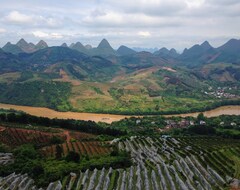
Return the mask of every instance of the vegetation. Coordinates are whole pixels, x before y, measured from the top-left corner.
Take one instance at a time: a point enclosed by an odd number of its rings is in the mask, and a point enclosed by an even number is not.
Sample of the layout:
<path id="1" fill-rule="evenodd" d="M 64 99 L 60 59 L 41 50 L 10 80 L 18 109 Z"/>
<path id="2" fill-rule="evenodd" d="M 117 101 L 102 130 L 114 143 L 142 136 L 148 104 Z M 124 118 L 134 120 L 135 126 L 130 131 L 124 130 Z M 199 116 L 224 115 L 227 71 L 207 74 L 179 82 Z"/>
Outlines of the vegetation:
<path id="1" fill-rule="evenodd" d="M 29 105 L 43 107 L 48 107 L 61 111 L 71 110 L 71 105 L 69 104 L 68 99 L 70 95 L 70 91 L 71 87 L 69 83 L 57 82 L 49 82 L 36 81 L 32 82 L 20 83 L 8 84 L 0 84 L 0 101 L 4 103 L 7 103 L 21 105 Z"/>
<path id="2" fill-rule="evenodd" d="M 178 129 L 174 129 L 168 133 L 171 134 L 179 136 L 205 136 L 207 137 L 212 136 L 216 136 L 224 138 L 236 139 L 240 139 L 240 117 L 238 116 L 223 115 L 218 117 L 207 118 L 203 116 L 199 115 L 197 119 L 192 118 L 192 119 L 196 124 L 187 128 Z M 206 123 L 200 124 L 201 119 L 202 120 Z"/>
<path id="3" fill-rule="evenodd" d="M 20 140 L 24 140 L 22 144 L 17 144 L 13 150 L 14 162 L 0 167 L 0 176 L 6 176 L 14 172 L 19 173 L 27 173 L 30 178 L 34 179 L 36 185 L 43 187 L 48 187 L 51 181 L 53 186 L 57 186 L 57 184 L 74 188 L 99 187 L 117 188 L 124 187 L 131 189 L 137 187 L 149 189 L 154 187 L 157 189 L 166 188 L 173 189 L 178 187 L 196 189 L 199 185 L 203 188 L 214 189 L 221 189 L 230 185 L 232 178 L 239 178 L 239 147 L 239 129 L 240 121 L 238 116 L 223 116 L 212 118 L 206 118 L 203 114 L 199 114 L 197 118 L 185 118 L 196 123 L 192 126 L 186 127 L 177 130 L 161 132 L 165 127 L 169 120 L 177 122 L 182 120 L 182 118 L 176 117 L 167 119 L 159 116 L 135 118 L 130 118 L 115 122 L 109 125 L 102 123 L 90 123 L 82 121 L 49 119 L 35 117 L 19 112 L 2 110 L 0 115 L 2 126 L 0 134 L 4 132 L 4 125 L 8 124 L 7 130 L 12 132 L 12 138 L 19 137 Z M 68 129 L 86 131 L 90 132 L 82 126 L 90 127 L 93 133 L 97 134 L 104 133 L 95 139 L 79 139 L 77 135 L 60 139 L 60 130 L 55 132 L 53 137 L 49 139 L 48 143 L 43 145 L 44 147 L 36 146 L 30 138 L 24 137 L 24 133 L 36 139 L 36 134 L 47 133 L 45 128 L 45 132 L 39 131 L 40 127 L 35 128 L 34 135 L 29 135 L 29 133 L 32 129 L 19 128 L 30 122 L 33 129 L 36 124 L 60 128 L 65 128 L 65 132 L 70 133 L 74 133 Z M 0 145 L 0 152 L 8 152 L 11 150 L 5 145 Z M 117 134 L 119 138 L 113 140 L 111 145 L 106 140 L 113 138 L 107 135 L 114 135 Z M 226 135 L 226 129 L 232 132 Z M 6 144 L 3 139 L 0 138 L 0 142 Z M 12 127 L 18 123 L 18 128 Z M 199 124 L 202 120 L 206 124 Z M 56 143 L 56 145 L 49 145 L 52 143 Z M 62 139 L 66 141 L 63 144 Z M 54 130 L 49 128 L 50 131 Z"/>
<path id="4" fill-rule="evenodd" d="M 129 135 L 153 135 L 156 131 L 158 129 L 163 129 L 165 126 L 166 125 L 165 118 L 161 116 L 156 116 L 150 117 L 144 116 L 146 117 L 140 117 L 142 118 L 136 117 L 126 118 L 122 120 L 116 122 L 112 122 L 111 125 L 112 128 L 128 132 Z"/>
<path id="5" fill-rule="evenodd" d="M 31 145 L 22 145 L 14 150 L 14 155 L 15 159 L 14 163 L 0 168 L 0 176 L 7 175 L 14 172 L 19 173 L 27 173 L 35 180 L 37 185 L 42 186 L 47 186 L 51 182 L 56 180 L 63 179 L 63 177 L 67 175 L 71 172 L 77 172 L 81 170 L 85 170 L 90 168 L 99 168 L 106 167 L 104 168 L 113 167 L 125 167 L 129 166 L 130 162 L 128 154 L 122 153 L 117 154 L 119 155 L 113 156 L 106 156 L 97 158 L 87 159 L 83 157 L 80 159 L 78 153 L 70 152 L 66 157 L 59 160 L 42 158 L 38 151 Z"/>
<path id="6" fill-rule="evenodd" d="M 61 47 L 53 47 L 40 50 L 32 54 L 8 55 L 13 61 L 8 64 L 1 64 L 0 71 L 0 102 L 12 104 L 48 107 L 56 110 L 67 111 L 126 114 L 139 114 L 143 115 L 154 114 L 170 114 L 185 113 L 209 110 L 224 105 L 239 105 L 239 91 L 240 87 L 239 78 L 240 68 L 238 62 L 229 63 L 225 62 L 191 65 L 180 64 L 174 63 L 170 65 L 158 57 L 147 54 L 136 54 L 107 59 L 97 56 L 90 57 L 77 51 Z M 216 94 L 224 92 L 221 96 Z"/>
<path id="7" fill-rule="evenodd" d="M 11 112 L 6 112 L 8 113 L 0 113 L 0 121 L 3 122 L 18 123 L 22 124 L 41 125 L 51 127 L 68 129 L 77 131 L 93 133 L 94 134 L 104 134 L 114 136 L 123 135 L 126 133 L 125 132 L 110 128 L 111 127 L 100 127 L 100 125 L 92 121 L 75 120 L 53 119 L 48 119 L 50 118 L 32 116 L 28 114 L 20 112 L 15 113 Z"/>

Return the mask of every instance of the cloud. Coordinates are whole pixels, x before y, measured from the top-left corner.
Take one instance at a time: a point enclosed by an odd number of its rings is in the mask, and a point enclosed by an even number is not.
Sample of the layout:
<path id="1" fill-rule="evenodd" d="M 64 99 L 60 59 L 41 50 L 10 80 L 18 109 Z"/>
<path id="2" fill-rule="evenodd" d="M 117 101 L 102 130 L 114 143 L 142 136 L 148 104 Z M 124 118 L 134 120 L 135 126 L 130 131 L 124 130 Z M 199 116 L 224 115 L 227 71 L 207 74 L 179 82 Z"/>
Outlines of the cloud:
<path id="1" fill-rule="evenodd" d="M 205 1 L 206 0 L 186 0 L 185 3 L 187 4 L 188 8 L 197 8 L 203 5 Z"/>
<path id="2" fill-rule="evenodd" d="M 22 23 L 26 24 L 25 23 L 29 24 L 33 22 L 33 21 L 32 17 L 18 12 L 19 11 L 11 11 L 5 18 L 4 16 L 4 20 L 5 20 L 8 22 L 21 24 Z"/>
<path id="3" fill-rule="evenodd" d="M 56 39 L 62 39 L 63 37 L 63 35 L 58 33 L 48 33 L 40 31 L 35 31 L 31 33 L 33 34 L 33 35 L 38 38 L 49 39 L 53 38 Z"/>
<path id="4" fill-rule="evenodd" d="M 222 6 L 229 6 L 233 5 L 238 4 L 240 3 L 239 0 L 209 0 L 206 2 L 210 4 L 214 4 L 217 5 L 215 4 Z"/>
<path id="5" fill-rule="evenodd" d="M 174 15 L 183 10 L 186 8 L 186 4 L 184 1 L 180 0 L 130 0 L 132 1 L 126 0 L 117 1 L 105 0 L 107 1 L 103 1 L 112 7 L 117 7 L 117 9 L 123 12 L 128 13 L 139 13 L 147 15 L 156 16 L 163 16 Z"/>
<path id="6" fill-rule="evenodd" d="M 0 34 L 3 33 L 7 32 L 6 31 L 6 29 L 2 28 L 0 28 Z"/>
<path id="7" fill-rule="evenodd" d="M 139 31 L 137 34 L 142 37 L 150 37 L 151 35 L 151 33 L 147 31 Z"/>
<path id="8" fill-rule="evenodd" d="M 60 39 L 64 38 L 63 37 L 63 35 L 58 33 L 52 33 L 50 34 L 51 38 Z"/>
<path id="9" fill-rule="evenodd" d="M 139 13 L 125 13 L 125 14 L 118 12 L 114 12 L 110 10 L 106 10 L 100 14 L 90 14 L 82 19 L 82 20 L 77 23 L 82 24 L 83 24 L 87 27 L 96 28 L 94 29 L 99 30 L 99 28 L 101 28 L 106 30 L 106 28 L 118 29 L 122 28 L 126 29 L 151 27 L 152 28 L 174 27 L 177 27 L 183 25 L 183 24 L 182 20 L 178 18 L 174 18 L 168 19 L 161 17 L 154 17 L 147 15 Z"/>
<path id="10" fill-rule="evenodd" d="M 57 18 L 49 17 L 45 17 L 41 15 L 31 14 L 25 14 L 21 13 L 18 11 L 12 11 L 4 17 L 3 18 L 2 20 L 6 23 L 13 25 L 19 25 L 24 27 L 26 26 L 37 27 L 56 28 L 61 26 L 62 24 L 61 19 Z"/>
<path id="11" fill-rule="evenodd" d="M 41 31 L 36 31 L 32 32 L 35 37 L 41 38 L 45 38 L 49 36 L 49 34 Z"/>
<path id="12" fill-rule="evenodd" d="M 82 19 L 82 22 L 88 25 L 100 25 L 109 26 L 122 25 L 124 22 L 123 16 L 121 14 L 109 11 L 110 12 L 101 12 L 101 14 L 94 14 L 96 13 L 95 9 L 91 14 L 87 16 Z"/>

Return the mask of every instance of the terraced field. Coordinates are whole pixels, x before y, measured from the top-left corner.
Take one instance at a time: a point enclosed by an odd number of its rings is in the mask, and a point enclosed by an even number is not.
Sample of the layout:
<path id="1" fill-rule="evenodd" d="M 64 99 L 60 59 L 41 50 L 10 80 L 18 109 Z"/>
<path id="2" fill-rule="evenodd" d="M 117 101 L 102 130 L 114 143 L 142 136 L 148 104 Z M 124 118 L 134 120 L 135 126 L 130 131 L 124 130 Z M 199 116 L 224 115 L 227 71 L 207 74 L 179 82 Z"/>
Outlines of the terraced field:
<path id="1" fill-rule="evenodd" d="M 37 188 L 35 184 L 34 185 L 34 180 L 30 178 L 27 174 L 17 174 L 13 173 L 3 178 L 0 177 L 0 189 L 7 189 L 30 190 L 35 190 L 39 189 L 40 190 L 44 190 L 41 188 Z M 60 181 L 59 183 L 55 189 L 58 190 L 60 190 L 62 187 Z M 46 188 L 49 190 L 51 189 L 52 184 L 48 184 L 50 185 Z"/>
<path id="2" fill-rule="evenodd" d="M 101 156 L 109 154 L 111 152 L 112 148 L 108 146 L 108 145 L 98 141 L 78 141 L 74 142 L 66 142 L 66 143 L 59 145 L 62 147 L 63 151 L 63 156 L 66 156 L 70 150 L 78 153 L 82 156 L 86 155 L 90 157 L 95 156 Z M 44 154 L 47 156 L 52 157 L 54 157 L 56 153 L 56 145 L 52 145 L 52 146 L 45 147 L 42 149 Z"/>
<path id="3" fill-rule="evenodd" d="M 117 141 L 118 149 L 130 151 L 134 165 L 126 169 L 111 169 L 113 168 L 99 170 L 95 169 L 94 171 L 87 170 L 76 174 L 73 173 L 63 179 L 62 184 L 65 189 L 102 189 L 106 190 L 115 189 L 120 190 L 127 189 L 163 190 L 188 190 L 203 189 L 214 190 L 229 189 L 231 184 L 235 182 L 239 183 L 238 178 L 239 180 L 240 140 L 233 140 L 205 138 L 154 138 L 132 137 L 123 141 Z"/>
<path id="4" fill-rule="evenodd" d="M 1 153 L 0 151 L 0 165 L 6 165 L 12 163 L 13 163 L 13 154 L 11 153 Z"/>
<path id="5" fill-rule="evenodd" d="M 51 133 L 43 132 L 39 131 L 22 129 L 18 128 L 7 128 L 9 127 L 3 128 L 3 126 L 1 131 L 0 129 L 0 142 L 9 146 L 12 147 L 18 146 L 24 144 L 30 143 L 38 145 L 42 145 L 42 146 L 46 145 L 50 143 L 51 139 L 54 135 Z M 63 139 L 64 141 L 66 138 L 67 137 L 63 134 L 58 134 L 55 136 L 57 136 Z"/>
<path id="6" fill-rule="evenodd" d="M 125 189 L 142 190 L 223 190 L 233 188 L 238 189 L 240 181 L 239 179 L 240 145 L 240 140 L 225 139 L 217 138 L 164 138 L 136 137 L 136 136 L 124 140 L 116 139 L 114 141 L 119 150 L 125 150 L 131 153 L 133 164 L 130 168 L 122 168 L 116 169 L 110 168 L 106 168 L 82 171 L 78 173 L 71 173 L 60 181 L 49 184 L 47 190 L 58 190 L 62 189 L 75 190 L 88 190 L 92 189 L 101 190 L 123 190 Z M 14 180 L 24 180 L 27 176 L 22 177 L 13 173 Z M 7 187 L 5 177 L 0 180 L 0 187 Z M 33 182 L 28 180 L 26 184 Z M 1 185 L 5 180 L 5 186 Z M 28 189 L 33 189 L 30 185 Z M 13 179 L 8 181 L 13 181 Z"/>

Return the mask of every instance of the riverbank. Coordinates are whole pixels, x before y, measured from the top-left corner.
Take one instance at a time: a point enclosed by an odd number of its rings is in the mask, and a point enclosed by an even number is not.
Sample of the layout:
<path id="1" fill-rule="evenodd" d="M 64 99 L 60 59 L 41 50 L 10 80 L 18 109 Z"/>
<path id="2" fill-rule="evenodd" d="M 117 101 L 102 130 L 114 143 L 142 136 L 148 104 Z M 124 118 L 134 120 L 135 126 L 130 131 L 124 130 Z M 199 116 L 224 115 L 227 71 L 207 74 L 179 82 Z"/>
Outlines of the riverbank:
<path id="1" fill-rule="evenodd" d="M 67 112 L 61 112 L 57 111 L 47 108 L 39 107 L 23 106 L 7 104 L 1 104 L 0 102 L 0 109 L 12 109 L 25 112 L 31 115 L 37 116 L 40 117 L 46 117 L 51 119 L 55 118 L 62 119 L 68 119 L 83 120 L 87 121 L 89 120 L 97 122 L 102 122 L 111 123 L 115 121 L 118 121 L 122 119 L 127 118 L 134 116 L 138 117 L 136 116 L 138 115 L 131 115 L 133 116 L 127 115 L 107 114 L 89 113 Z M 209 110 L 210 111 L 201 112 L 207 117 L 213 117 L 221 115 L 240 115 L 240 106 L 222 106 L 215 109 Z M 193 113 L 181 114 L 167 115 L 163 115 L 167 117 L 176 116 L 186 117 L 189 116 L 196 117 L 200 112 L 195 112 Z M 142 117 L 144 116 L 139 116 Z"/>

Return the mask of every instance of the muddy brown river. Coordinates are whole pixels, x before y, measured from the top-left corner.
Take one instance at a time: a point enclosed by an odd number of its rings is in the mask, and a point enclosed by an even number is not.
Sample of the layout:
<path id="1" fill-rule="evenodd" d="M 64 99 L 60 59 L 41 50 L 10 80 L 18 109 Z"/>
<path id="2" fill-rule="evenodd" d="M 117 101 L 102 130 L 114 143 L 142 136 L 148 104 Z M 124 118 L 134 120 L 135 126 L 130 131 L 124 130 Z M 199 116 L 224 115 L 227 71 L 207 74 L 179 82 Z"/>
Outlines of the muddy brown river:
<path id="1" fill-rule="evenodd" d="M 1 104 L 0 102 L 0 109 L 12 109 L 22 111 L 32 115 L 37 116 L 52 118 L 66 119 L 87 120 L 85 121 L 91 120 L 97 122 L 101 121 L 102 122 L 110 123 L 114 121 L 118 121 L 122 119 L 130 116 L 123 115 L 109 114 L 102 114 L 88 113 L 68 112 L 59 112 L 48 108 L 38 107 L 24 106 L 5 104 Z M 203 112 L 206 117 L 212 117 L 221 115 L 225 114 L 226 115 L 240 115 L 240 106 L 223 106 L 212 110 Z M 200 113 L 198 112 L 194 113 L 182 114 L 171 115 L 167 115 L 167 117 L 172 116 L 180 116 L 184 117 L 191 116 L 195 117 Z"/>

